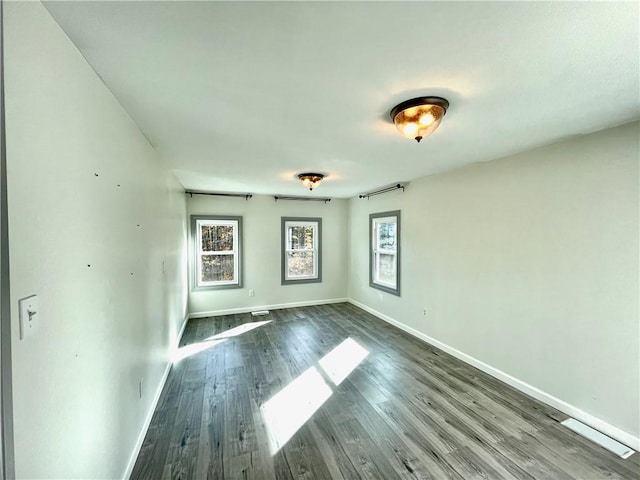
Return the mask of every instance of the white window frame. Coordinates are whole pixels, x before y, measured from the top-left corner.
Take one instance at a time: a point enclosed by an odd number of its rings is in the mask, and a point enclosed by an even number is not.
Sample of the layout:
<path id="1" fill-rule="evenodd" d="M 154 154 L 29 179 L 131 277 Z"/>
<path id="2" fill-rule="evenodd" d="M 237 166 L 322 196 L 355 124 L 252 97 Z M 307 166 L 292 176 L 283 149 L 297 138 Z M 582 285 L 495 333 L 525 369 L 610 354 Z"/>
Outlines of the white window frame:
<path id="1" fill-rule="evenodd" d="M 321 252 L 322 218 L 317 218 L 282 217 L 282 284 L 308 283 L 321 282 Z M 310 275 L 289 275 L 289 254 L 294 252 L 313 252 L 313 273 Z M 311 248 L 301 249 L 293 249 L 289 248 L 290 242 L 291 228 L 300 226 L 304 227 L 311 226 L 313 229 L 313 244 Z"/>
<path id="2" fill-rule="evenodd" d="M 394 211 L 392 212 L 383 212 L 370 215 L 370 286 L 377 289 L 400 296 L 400 211 Z M 396 246 L 395 250 L 381 248 L 380 243 L 380 225 L 389 223 L 394 223 L 396 226 Z M 395 258 L 393 262 L 395 282 L 386 282 L 380 278 L 380 259 L 381 255 L 391 255 Z"/>
<path id="3" fill-rule="evenodd" d="M 192 267 L 194 272 L 193 281 L 193 289 L 241 288 L 241 240 L 242 217 L 216 216 L 192 216 L 192 227 L 194 256 L 193 257 Z M 234 275 L 232 280 L 206 281 L 202 281 L 202 257 L 206 255 L 228 255 L 233 256 L 233 261 Z M 220 251 L 202 251 L 202 228 L 206 226 L 231 226 L 233 229 L 233 249 Z"/>

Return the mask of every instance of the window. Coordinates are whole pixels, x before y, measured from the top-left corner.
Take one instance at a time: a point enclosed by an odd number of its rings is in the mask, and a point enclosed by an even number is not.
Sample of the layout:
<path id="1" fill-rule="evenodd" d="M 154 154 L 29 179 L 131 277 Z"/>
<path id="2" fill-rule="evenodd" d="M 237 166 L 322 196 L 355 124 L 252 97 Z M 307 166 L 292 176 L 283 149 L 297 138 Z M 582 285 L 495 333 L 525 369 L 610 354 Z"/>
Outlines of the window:
<path id="1" fill-rule="evenodd" d="M 191 216 L 192 247 L 194 252 L 192 269 L 193 273 L 193 289 L 199 289 L 241 288 L 241 278 L 241 241 L 242 217 L 218 216 Z"/>
<path id="2" fill-rule="evenodd" d="M 396 295 L 400 296 L 400 211 L 392 211 L 370 215 L 370 286 Z"/>
<path id="3" fill-rule="evenodd" d="M 298 218 L 282 217 L 282 284 L 321 282 L 321 236 L 322 218 Z"/>

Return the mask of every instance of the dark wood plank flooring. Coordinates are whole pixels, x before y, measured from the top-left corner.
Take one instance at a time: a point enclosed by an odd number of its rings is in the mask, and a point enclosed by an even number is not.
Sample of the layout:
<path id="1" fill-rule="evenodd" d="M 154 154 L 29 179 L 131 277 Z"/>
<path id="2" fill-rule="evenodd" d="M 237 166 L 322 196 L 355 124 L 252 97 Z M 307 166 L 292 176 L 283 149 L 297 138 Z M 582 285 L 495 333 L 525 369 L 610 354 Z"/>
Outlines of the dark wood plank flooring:
<path id="1" fill-rule="evenodd" d="M 207 348 L 177 362 L 171 370 L 133 471 L 132 479 L 387 479 L 585 479 L 640 478 L 637 454 L 625 461 L 559 425 L 567 416 L 519 392 L 476 369 L 416 339 L 352 305 L 338 304 L 272 311 L 268 316 L 256 317 L 246 314 L 190 320 L 181 341 L 181 348 Z M 342 382 L 337 385 L 322 359 L 348 338 L 369 353 Z M 286 442 L 286 434 L 306 407 L 316 412 Z M 265 413 L 271 404 L 279 404 L 279 416 Z M 349 354 L 338 362 L 338 369 L 349 366 Z M 283 402 L 279 400 L 299 385 L 301 389 Z M 249 330 L 246 323 L 269 322 Z M 269 424 L 282 418 L 283 426 Z"/>

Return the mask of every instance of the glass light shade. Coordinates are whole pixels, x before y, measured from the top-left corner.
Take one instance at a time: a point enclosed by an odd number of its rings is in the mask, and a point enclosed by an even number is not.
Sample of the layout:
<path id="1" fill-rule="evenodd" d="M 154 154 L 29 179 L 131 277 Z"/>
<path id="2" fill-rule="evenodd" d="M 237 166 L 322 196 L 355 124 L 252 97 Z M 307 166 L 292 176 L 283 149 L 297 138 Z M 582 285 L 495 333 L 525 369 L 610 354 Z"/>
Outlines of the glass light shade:
<path id="1" fill-rule="evenodd" d="M 407 138 L 414 139 L 419 142 L 424 137 L 430 134 L 436 130 L 440 124 L 445 114 L 449 104 L 447 100 L 439 97 L 421 97 L 415 99 L 409 100 L 398 105 L 391 111 L 391 117 L 399 132 Z"/>
<path id="2" fill-rule="evenodd" d="M 297 175 L 298 177 L 306 188 L 312 190 L 318 186 L 322 181 L 325 175 L 316 173 L 305 173 Z"/>

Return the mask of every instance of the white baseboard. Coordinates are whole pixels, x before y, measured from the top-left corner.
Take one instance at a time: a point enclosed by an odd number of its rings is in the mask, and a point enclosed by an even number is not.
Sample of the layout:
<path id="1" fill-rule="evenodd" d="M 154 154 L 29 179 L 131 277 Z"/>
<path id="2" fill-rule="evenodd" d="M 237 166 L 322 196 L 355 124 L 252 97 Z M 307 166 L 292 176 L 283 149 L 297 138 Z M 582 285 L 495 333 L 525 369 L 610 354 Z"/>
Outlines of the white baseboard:
<path id="1" fill-rule="evenodd" d="M 151 404 L 144 423 L 125 471 L 122 477 L 123 479 L 128 480 L 131 475 L 152 419 L 171 368 L 172 364 L 171 355 L 157 388 L 155 395 Z M 170 350 L 172 352 L 176 349 L 183 334 L 187 324 L 189 317 L 187 313 L 184 318 L 181 328 Z"/>
<path id="2" fill-rule="evenodd" d="M 199 312 L 194 312 L 189 314 L 189 319 L 196 318 L 203 318 L 208 317 L 244 313 L 248 313 L 253 311 L 266 310 L 272 310 L 290 308 L 308 306 L 350 302 L 348 298 L 335 298 L 337 299 L 314 300 L 310 301 L 281 304 L 265 305 L 222 310 Z"/>
<path id="3" fill-rule="evenodd" d="M 475 367 L 522 392 L 582 422 L 637 451 L 640 451 L 640 438 L 626 432 L 556 397 L 483 362 L 444 343 L 412 328 L 353 299 L 348 299 L 350 303 L 393 325 L 419 339 Z"/>

